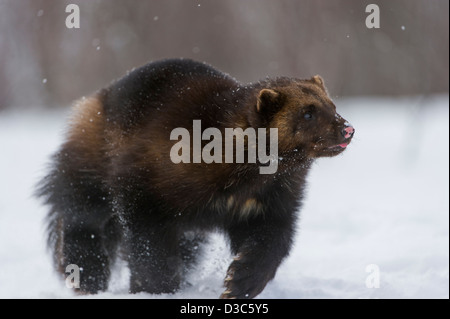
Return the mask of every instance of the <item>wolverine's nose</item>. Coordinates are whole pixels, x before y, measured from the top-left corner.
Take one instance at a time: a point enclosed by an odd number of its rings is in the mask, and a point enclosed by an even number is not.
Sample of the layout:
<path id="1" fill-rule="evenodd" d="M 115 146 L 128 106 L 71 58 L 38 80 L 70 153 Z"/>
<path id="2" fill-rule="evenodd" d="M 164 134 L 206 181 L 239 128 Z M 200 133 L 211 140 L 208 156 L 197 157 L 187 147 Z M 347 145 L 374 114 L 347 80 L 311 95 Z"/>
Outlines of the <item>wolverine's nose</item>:
<path id="1" fill-rule="evenodd" d="M 342 131 L 343 132 L 341 132 L 344 137 L 344 138 L 348 139 L 352 137 L 355 131 L 355 130 L 351 125 L 347 125 Z"/>

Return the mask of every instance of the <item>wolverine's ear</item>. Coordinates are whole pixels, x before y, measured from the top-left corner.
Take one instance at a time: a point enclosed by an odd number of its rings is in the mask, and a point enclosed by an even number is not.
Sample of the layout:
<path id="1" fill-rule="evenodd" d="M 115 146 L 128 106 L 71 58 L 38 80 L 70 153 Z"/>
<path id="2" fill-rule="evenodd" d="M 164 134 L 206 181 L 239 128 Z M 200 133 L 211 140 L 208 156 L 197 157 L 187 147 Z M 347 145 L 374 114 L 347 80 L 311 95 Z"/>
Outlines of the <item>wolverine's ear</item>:
<path id="1" fill-rule="evenodd" d="M 258 113 L 267 112 L 271 110 L 274 110 L 279 103 L 280 93 L 279 93 L 272 89 L 262 89 L 259 93 L 257 100 L 256 108 Z"/>
<path id="2" fill-rule="evenodd" d="M 311 80 L 317 84 L 323 86 L 324 86 L 324 81 L 321 76 L 317 75 L 316 75 L 314 76 L 313 76 Z"/>
<path id="3" fill-rule="evenodd" d="M 324 81 L 322 77 L 318 75 L 316 75 L 311 78 L 311 80 L 312 82 L 318 85 L 326 92 L 327 90 L 325 86 Z"/>

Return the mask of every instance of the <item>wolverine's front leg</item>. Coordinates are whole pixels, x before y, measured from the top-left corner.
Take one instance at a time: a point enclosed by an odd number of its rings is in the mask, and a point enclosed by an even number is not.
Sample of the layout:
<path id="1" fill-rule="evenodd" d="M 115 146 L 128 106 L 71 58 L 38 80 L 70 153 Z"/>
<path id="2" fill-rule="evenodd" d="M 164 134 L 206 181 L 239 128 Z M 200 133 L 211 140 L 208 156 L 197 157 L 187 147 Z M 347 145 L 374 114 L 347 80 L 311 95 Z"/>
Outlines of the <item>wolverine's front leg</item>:
<path id="1" fill-rule="evenodd" d="M 293 239 L 295 218 L 287 218 L 283 220 L 269 220 L 262 217 L 255 220 L 246 220 L 233 225 L 229 230 L 232 251 L 235 255 L 234 259 L 228 269 L 224 284 L 226 289 L 220 297 L 224 299 L 239 298 L 252 298 L 258 295 L 264 288 L 269 281 L 274 278 L 278 267 L 284 258 L 288 255 Z"/>

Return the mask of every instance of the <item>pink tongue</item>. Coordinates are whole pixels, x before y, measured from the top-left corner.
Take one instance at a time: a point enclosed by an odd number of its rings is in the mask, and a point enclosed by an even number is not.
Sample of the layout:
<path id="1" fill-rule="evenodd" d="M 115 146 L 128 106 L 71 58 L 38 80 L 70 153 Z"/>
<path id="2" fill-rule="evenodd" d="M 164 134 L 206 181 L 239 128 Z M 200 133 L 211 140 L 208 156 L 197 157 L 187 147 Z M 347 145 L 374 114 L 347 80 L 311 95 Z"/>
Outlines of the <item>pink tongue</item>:
<path id="1" fill-rule="evenodd" d="M 339 147 L 346 148 L 348 145 L 348 143 L 343 143 L 338 145 L 341 146 Z"/>

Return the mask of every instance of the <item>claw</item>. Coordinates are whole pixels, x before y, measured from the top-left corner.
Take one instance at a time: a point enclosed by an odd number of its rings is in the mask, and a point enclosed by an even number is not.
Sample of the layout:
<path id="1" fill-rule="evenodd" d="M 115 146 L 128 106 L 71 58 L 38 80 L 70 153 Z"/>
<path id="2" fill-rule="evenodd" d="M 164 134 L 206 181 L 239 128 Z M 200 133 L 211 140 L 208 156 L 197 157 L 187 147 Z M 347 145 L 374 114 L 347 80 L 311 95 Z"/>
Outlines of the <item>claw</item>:
<path id="1" fill-rule="evenodd" d="M 238 254 L 234 257 L 233 258 L 234 261 L 238 261 L 242 259 L 242 254 L 240 253 Z"/>
<path id="2" fill-rule="evenodd" d="M 226 290 L 220 295 L 220 299 L 232 299 L 229 296 L 229 295 L 231 292 L 232 291 L 228 289 Z"/>
<path id="3" fill-rule="evenodd" d="M 221 294 L 220 299 L 236 299 L 236 297 L 232 296 L 234 297 L 230 297 L 229 295 L 231 292 L 231 290 L 227 290 L 229 289 L 226 290 Z"/>

